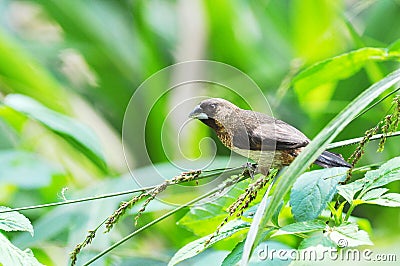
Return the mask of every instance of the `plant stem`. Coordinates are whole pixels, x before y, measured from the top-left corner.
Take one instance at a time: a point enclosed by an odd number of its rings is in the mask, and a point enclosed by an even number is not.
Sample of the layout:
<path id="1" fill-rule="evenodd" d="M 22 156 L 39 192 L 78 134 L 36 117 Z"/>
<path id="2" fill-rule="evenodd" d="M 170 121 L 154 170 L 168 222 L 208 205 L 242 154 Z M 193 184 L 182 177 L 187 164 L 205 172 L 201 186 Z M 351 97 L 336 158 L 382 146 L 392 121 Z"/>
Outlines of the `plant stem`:
<path id="1" fill-rule="evenodd" d="M 42 208 L 58 206 L 63 205 L 78 203 L 113 197 L 142 192 L 153 189 L 159 185 L 152 186 L 123 191 L 96 196 L 64 201 L 60 202 L 56 202 L 38 205 L 22 207 L 15 208 L 3 210 L 0 210 L 0 214 L 9 212 L 27 210 L 38 209 Z M 218 175 L 222 173 L 228 173 L 237 171 L 242 169 L 245 167 L 239 167 L 233 168 L 222 171 L 214 172 L 206 175 L 200 176 L 196 179 L 198 180 Z M 168 185 L 173 185 L 176 183 L 172 183 Z M 187 182 L 188 181 L 183 181 L 179 183 Z M 206 172 L 211 172 L 211 170 L 210 170 Z"/>
<path id="2" fill-rule="evenodd" d="M 72 200 L 69 200 L 60 202 L 56 202 L 45 204 L 30 206 L 14 208 L 5 210 L 0 210 L 0 213 L 5 213 L 15 211 L 19 211 L 36 209 L 64 205 L 77 203 L 107 198 L 125 195 L 135 193 L 141 192 L 153 189 L 158 185 L 154 185 L 156 186 L 151 186 L 142 188 L 129 190 L 125 191 L 106 194 L 90 197 Z M 355 138 L 347 140 L 337 142 L 329 144 L 327 149 L 331 149 L 359 143 L 363 138 L 361 137 L 359 138 Z M 199 179 L 215 176 L 222 173 L 231 172 L 238 170 L 243 169 L 243 167 L 237 167 L 222 171 L 225 169 L 215 169 L 204 171 L 205 172 L 211 172 L 211 173 L 203 176 L 199 176 L 198 180 Z M 396 131 L 387 136 L 388 138 L 398 136 L 400 135 L 400 131 Z M 376 134 L 369 139 L 372 140 L 376 140 L 381 138 L 383 134 Z M 217 170 L 219 172 L 213 172 Z"/>
<path id="3" fill-rule="evenodd" d="M 327 149 L 331 149 L 346 146 L 356 144 L 360 142 L 363 138 L 364 137 L 359 137 L 361 138 L 355 138 L 347 140 L 337 142 L 329 144 L 327 148 Z M 379 139 L 384 135 L 382 134 L 375 134 L 377 135 L 373 135 L 369 140 L 375 140 Z M 397 132 L 394 132 L 389 135 L 387 135 L 388 138 L 391 137 L 399 136 L 400 135 L 400 131 L 395 131 Z"/>
<path id="4" fill-rule="evenodd" d="M 344 221 L 347 221 L 349 218 L 352 212 L 357 205 L 353 203 L 351 204 L 350 205 L 350 206 L 346 214 Z"/>
<path id="5" fill-rule="evenodd" d="M 156 219 L 144 226 L 135 231 L 117 242 L 100 253 L 94 257 L 84 264 L 82 265 L 85 266 L 89 265 L 112 250 L 125 242 L 134 236 L 142 231 L 163 220 L 175 213 L 201 200 L 217 192 L 226 187 L 228 186 L 226 185 L 221 188 L 222 187 L 218 187 L 203 195 L 188 202 L 173 210 L 172 210 Z M 240 182 L 247 178 L 243 177 L 238 180 L 237 181 L 236 183 Z"/>

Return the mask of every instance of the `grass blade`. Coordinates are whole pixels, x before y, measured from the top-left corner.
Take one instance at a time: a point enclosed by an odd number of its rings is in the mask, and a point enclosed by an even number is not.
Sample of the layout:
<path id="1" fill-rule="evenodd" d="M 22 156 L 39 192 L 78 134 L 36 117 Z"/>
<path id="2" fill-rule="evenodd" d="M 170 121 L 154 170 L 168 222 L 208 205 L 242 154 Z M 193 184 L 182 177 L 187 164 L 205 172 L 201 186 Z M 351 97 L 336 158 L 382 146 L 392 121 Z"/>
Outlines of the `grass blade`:
<path id="1" fill-rule="evenodd" d="M 294 183 L 297 177 L 306 170 L 311 163 L 326 149 L 328 145 L 348 124 L 374 100 L 381 94 L 395 84 L 400 81 L 400 69 L 393 72 L 380 81 L 372 85 L 355 99 L 318 134 L 315 138 L 281 175 L 281 177 L 277 182 L 273 197 L 266 209 L 258 208 L 251 227 L 247 235 L 256 237 L 248 237 L 245 242 L 244 251 L 242 256 L 241 265 L 247 265 L 253 250 L 259 243 L 261 234 L 263 230 L 263 226 L 259 226 L 270 220 L 282 200 Z M 268 197 L 267 193 L 264 197 Z"/>

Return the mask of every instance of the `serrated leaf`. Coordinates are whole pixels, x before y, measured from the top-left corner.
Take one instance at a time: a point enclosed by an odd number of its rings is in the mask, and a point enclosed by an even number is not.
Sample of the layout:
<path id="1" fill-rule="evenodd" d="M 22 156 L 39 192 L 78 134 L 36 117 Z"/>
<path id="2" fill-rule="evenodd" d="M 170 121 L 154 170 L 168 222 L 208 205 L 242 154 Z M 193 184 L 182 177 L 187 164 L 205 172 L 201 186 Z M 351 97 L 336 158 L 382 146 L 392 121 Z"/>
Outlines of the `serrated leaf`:
<path id="1" fill-rule="evenodd" d="M 338 183 L 346 178 L 347 168 L 341 167 L 331 168 L 313 171 L 305 173 L 298 178 L 294 184 L 290 196 L 290 204 L 292 208 L 292 212 L 296 221 L 305 221 L 314 219 L 326 208 L 326 204 L 330 201 L 336 192 L 336 187 Z"/>
<path id="2" fill-rule="evenodd" d="M 106 171 L 106 164 L 100 147 L 101 147 L 99 140 L 92 130 L 81 123 L 69 117 L 54 111 L 44 106 L 32 98 L 23 95 L 15 94 L 9 94 L 4 100 L 5 105 L 13 109 L 38 122 L 64 139 L 82 153 L 100 168 L 101 170 Z"/>
<path id="3" fill-rule="evenodd" d="M 361 200 L 367 201 L 372 199 L 376 199 L 380 197 L 390 189 L 384 188 L 378 188 L 376 189 L 371 190 L 364 194 L 361 198 Z"/>
<path id="4" fill-rule="evenodd" d="M 27 218 L 23 215 L 15 211 L 11 211 L 13 212 L 0 213 L 0 230 L 9 231 L 27 231 L 33 236 L 34 231 L 31 223 L 28 218 Z M 0 211 L 6 210 L 10 210 L 10 208 L 2 206 L 0 206 Z"/>
<path id="5" fill-rule="evenodd" d="M 286 169 L 282 171 L 284 178 L 278 180 L 274 189 L 274 195 L 266 210 L 257 209 L 257 213 L 260 213 L 260 219 L 258 223 L 262 220 L 262 223 L 269 221 L 277 209 L 281 201 L 285 196 L 295 182 L 297 177 L 307 169 L 327 147 L 340 132 L 365 108 L 376 98 L 395 84 L 400 81 L 400 70 L 396 70 L 378 82 L 374 84 L 364 91 L 354 100 L 334 119 L 315 137 Z M 246 238 L 245 248 L 242 256 L 241 265 L 247 264 L 255 248 L 259 243 L 261 231 L 257 231 L 256 237 Z"/>
<path id="6" fill-rule="evenodd" d="M 41 266 L 42 264 L 37 261 L 32 252 L 29 248 L 23 251 L 14 246 L 9 240 L 0 233 L 0 265 L 24 266 Z"/>
<path id="7" fill-rule="evenodd" d="M 334 227 L 328 230 L 327 234 L 331 240 L 335 243 L 340 247 L 354 247 L 362 245 L 374 245 L 369 238 L 368 233 L 363 230 L 359 230 L 357 224 L 349 223 L 351 224 L 344 224 L 337 227 Z"/>
<path id="8" fill-rule="evenodd" d="M 339 194 L 345 198 L 349 203 L 353 203 L 352 202 L 356 193 L 362 189 L 364 185 L 364 183 L 362 180 L 362 178 L 351 183 L 345 185 L 341 185 L 337 186 L 337 190 Z"/>
<path id="9" fill-rule="evenodd" d="M 327 226 L 325 222 L 321 220 L 312 220 L 310 221 L 306 221 L 294 223 L 284 226 L 281 228 L 275 233 L 271 236 L 276 236 L 288 234 L 293 234 L 304 233 L 313 232 L 317 231 L 324 230 Z"/>
<path id="10" fill-rule="evenodd" d="M 13 150 L 0 150 L 0 181 L 3 183 L 7 183 L 16 185 L 22 188 L 35 188 L 47 186 L 51 181 L 52 176 L 60 172 L 57 168 L 53 166 L 42 158 L 37 154 L 29 152 Z"/>
<path id="11" fill-rule="evenodd" d="M 373 204 L 390 207 L 400 207 L 400 194 L 396 193 L 389 193 L 384 195 L 379 198 L 365 201 L 365 203 L 369 204 Z"/>
<path id="12" fill-rule="evenodd" d="M 189 212 L 178 221 L 178 225 L 182 226 L 191 231 L 197 235 L 202 236 L 214 232 L 216 228 L 228 214 L 226 210 L 245 190 L 249 184 L 249 180 L 245 180 L 235 185 L 224 195 L 217 195 L 218 198 L 214 199 L 207 199 L 206 204 L 202 201 L 190 208 Z"/>
<path id="13" fill-rule="evenodd" d="M 208 235 L 189 243 L 180 249 L 171 259 L 168 265 L 175 265 L 180 262 L 196 255 L 203 251 L 210 246 L 219 241 L 231 236 L 236 233 L 244 230 L 249 228 L 250 224 L 241 220 L 237 219 L 229 222 L 224 226 L 221 229 L 218 235 L 213 238 L 207 245 L 205 245 L 206 241 L 210 239 L 213 234 Z"/>
<path id="14" fill-rule="evenodd" d="M 327 247 L 336 247 L 336 246 L 328 237 L 321 233 L 322 234 L 317 234 L 305 239 L 304 240 L 300 242 L 298 249 L 306 249 L 312 247 L 316 247 L 320 246 Z"/>
<path id="15" fill-rule="evenodd" d="M 400 180 L 400 157 L 395 157 L 385 163 L 376 170 L 369 171 L 365 174 L 364 181 L 366 183 L 365 186 L 368 190 L 379 187 L 383 186 L 394 181 Z"/>

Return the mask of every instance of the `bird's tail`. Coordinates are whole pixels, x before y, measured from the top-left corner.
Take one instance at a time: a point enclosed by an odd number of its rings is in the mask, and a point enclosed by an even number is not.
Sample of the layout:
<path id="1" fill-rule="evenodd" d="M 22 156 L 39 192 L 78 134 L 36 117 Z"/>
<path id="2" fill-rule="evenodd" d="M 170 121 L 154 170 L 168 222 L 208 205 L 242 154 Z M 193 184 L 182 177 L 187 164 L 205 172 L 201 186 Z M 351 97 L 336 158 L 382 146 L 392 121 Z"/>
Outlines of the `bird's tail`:
<path id="1" fill-rule="evenodd" d="M 342 155 L 326 151 L 324 151 L 317 159 L 314 163 L 321 166 L 325 168 L 336 167 L 346 167 L 351 168 L 351 165 L 347 162 L 346 162 L 342 156 Z"/>

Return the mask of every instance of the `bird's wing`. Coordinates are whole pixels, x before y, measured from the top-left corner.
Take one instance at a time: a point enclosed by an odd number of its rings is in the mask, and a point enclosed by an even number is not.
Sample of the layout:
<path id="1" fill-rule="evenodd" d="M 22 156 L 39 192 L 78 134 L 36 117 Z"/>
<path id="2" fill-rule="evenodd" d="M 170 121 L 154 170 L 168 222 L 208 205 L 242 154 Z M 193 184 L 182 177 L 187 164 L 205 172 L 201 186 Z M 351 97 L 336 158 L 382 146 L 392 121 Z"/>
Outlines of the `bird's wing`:
<path id="1" fill-rule="evenodd" d="M 282 150 L 293 149 L 306 146 L 309 142 L 309 140 L 302 132 L 290 125 L 280 120 L 275 119 L 267 115 L 260 113 L 246 110 L 242 110 L 239 120 L 243 126 L 236 126 L 233 132 L 232 137 L 233 146 L 243 149 L 258 150 Z"/>
<path id="2" fill-rule="evenodd" d="M 309 142 L 309 139 L 301 132 L 292 126 L 280 120 L 275 120 L 271 123 L 269 120 L 267 123 L 263 123 L 259 125 L 249 132 L 249 140 L 257 150 L 269 150 L 273 149 L 280 150 L 293 149 L 306 146 Z"/>

